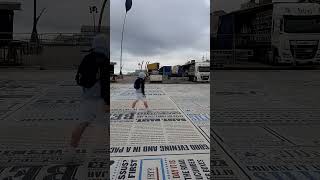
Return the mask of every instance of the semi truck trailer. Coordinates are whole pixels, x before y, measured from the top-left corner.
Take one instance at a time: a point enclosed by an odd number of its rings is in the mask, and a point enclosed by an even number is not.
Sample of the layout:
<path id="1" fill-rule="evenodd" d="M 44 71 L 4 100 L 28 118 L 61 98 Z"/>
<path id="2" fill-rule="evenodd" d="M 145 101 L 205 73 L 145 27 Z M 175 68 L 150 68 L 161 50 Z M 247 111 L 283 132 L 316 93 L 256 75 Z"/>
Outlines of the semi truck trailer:
<path id="1" fill-rule="evenodd" d="M 218 28 L 213 44 L 214 52 L 233 52 L 235 58 L 238 51 L 247 52 L 252 58 L 249 57 L 249 60 L 262 62 L 270 64 L 292 64 L 315 63 L 320 63 L 320 48 L 319 44 L 320 38 L 320 4 L 316 3 L 296 3 L 275 2 L 251 8 L 244 9 L 225 14 L 219 17 Z"/>

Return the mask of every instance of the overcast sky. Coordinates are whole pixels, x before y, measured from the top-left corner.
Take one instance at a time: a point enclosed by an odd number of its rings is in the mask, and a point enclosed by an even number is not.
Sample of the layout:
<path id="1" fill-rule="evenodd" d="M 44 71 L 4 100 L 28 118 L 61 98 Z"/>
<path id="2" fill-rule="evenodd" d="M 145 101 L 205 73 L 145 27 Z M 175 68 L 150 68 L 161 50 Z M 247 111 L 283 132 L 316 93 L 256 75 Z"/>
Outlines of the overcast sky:
<path id="1" fill-rule="evenodd" d="M 150 0 L 133 0 L 133 4 L 132 9 L 128 12 L 124 35 L 123 50 L 123 71 L 133 71 L 138 68 L 138 63 L 143 61 L 158 62 L 162 65 L 174 65 L 183 64 L 189 60 L 194 59 L 199 60 L 207 54 L 209 58 L 210 38 L 210 0 L 162 0 L 158 1 Z M 125 9 L 124 0 L 111 0 L 111 60 L 117 62 L 116 72 L 119 72 L 119 64 L 121 44 L 121 38 L 122 26 L 125 13 Z"/>
<path id="2" fill-rule="evenodd" d="M 133 4 L 132 8 L 128 13 L 124 36 L 123 53 L 124 71 L 133 71 L 138 68 L 138 62 L 143 60 L 153 62 L 158 62 L 162 65 L 175 65 L 182 64 L 192 59 L 201 60 L 203 55 L 209 57 L 210 39 L 210 0 L 162 0 L 158 1 L 150 0 L 133 0 Z M 92 17 L 89 13 L 88 5 L 101 5 L 102 0 L 54 0 L 38 0 L 38 13 L 43 8 L 47 8 L 46 12 L 40 20 L 38 27 L 38 33 L 57 32 L 71 33 L 80 32 L 80 26 L 86 24 L 93 25 Z M 125 0 L 111 0 L 111 60 L 117 62 L 116 72 L 119 71 L 120 48 L 122 25 L 125 13 Z M 25 33 L 30 33 L 32 29 L 33 0 L 21 0 L 23 10 L 15 14 L 15 19 L 14 32 Z"/>

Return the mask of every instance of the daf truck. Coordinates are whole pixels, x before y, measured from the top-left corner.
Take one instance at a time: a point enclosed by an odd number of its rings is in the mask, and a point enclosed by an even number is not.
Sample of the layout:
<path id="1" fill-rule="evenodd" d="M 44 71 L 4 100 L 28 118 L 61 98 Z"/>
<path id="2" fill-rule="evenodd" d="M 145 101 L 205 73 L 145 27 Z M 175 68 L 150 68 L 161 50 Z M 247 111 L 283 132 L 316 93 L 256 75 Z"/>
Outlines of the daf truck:
<path id="1" fill-rule="evenodd" d="M 159 73 L 159 69 L 160 63 L 154 63 L 150 64 L 147 64 L 147 69 L 149 77 L 149 79 L 151 83 L 154 82 L 162 82 L 163 80 L 162 74 L 161 76 Z"/>
<path id="2" fill-rule="evenodd" d="M 218 28 L 213 44 L 214 51 L 231 52 L 244 51 L 253 52 L 252 57 L 248 60 L 262 62 L 270 64 L 289 64 L 320 63 L 320 48 L 319 44 L 320 38 L 320 4 L 316 3 L 299 3 L 273 2 L 268 4 L 262 5 L 255 7 L 240 10 L 225 14 L 219 17 Z"/>
<path id="3" fill-rule="evenodd" d="M 182 66 L 184 73 L 185 76 L 189 77 L 190 82 L 191 81 L 198 82 L 210 82 L 210 62 L 195 62 L 195 60 L 191 60 L 193 61 L 189 62 Z"/>

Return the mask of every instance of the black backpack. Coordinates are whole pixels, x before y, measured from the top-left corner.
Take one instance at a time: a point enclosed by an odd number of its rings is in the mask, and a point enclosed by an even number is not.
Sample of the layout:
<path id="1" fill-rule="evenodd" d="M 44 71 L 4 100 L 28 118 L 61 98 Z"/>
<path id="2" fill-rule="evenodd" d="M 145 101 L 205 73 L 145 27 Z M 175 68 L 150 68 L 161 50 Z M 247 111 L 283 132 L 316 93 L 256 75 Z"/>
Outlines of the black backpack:
<path id="1" fill-rule="evenodd" d="M 135 89 L 139 89 L 141 84 L 141 82 L 140 78 L 138 78 L 135 80 L 134 87 Z"/>
<path id="2" fill-rule="evenodd" d="M 82 61 L 78 69 L 78 71 L 76 77 L 76 81 L 78 85 L 83 87 L 86 88 L 90 88 L 94 86 L 98 79 L 97 78 L 97 74 L 99 70 L 99 66 L 97 62 L 96 61 L 96 57 L 94 53 L 89 53 L 91 54 L 86 55 Z"/>

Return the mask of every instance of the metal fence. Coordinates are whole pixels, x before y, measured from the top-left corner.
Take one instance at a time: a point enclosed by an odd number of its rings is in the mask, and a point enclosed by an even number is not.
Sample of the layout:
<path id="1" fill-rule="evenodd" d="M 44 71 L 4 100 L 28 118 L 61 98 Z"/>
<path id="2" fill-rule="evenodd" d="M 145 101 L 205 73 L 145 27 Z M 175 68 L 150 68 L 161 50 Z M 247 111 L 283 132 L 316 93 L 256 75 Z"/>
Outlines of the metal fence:
<path id="1" fill-rule="evenodd" d="M 39 65 L 40 60 L 32 60 L 35 58 L 39 58 L 46 59 L 48 58 L 43 56 L 50 56 L 55 55 L 60 52 L 58 51 L 64 49 L 61 53 L 65 53 L 66 59 L 72 56 L 77 56 L 77 53 L 80 54 L 84 51 L 88 50 L 94 37 L 94 33 L 38 33 L 38 42 L 31 42 L 31 33 L 0 33 L 1 38 L 0 39 L 0 65 L 27 65 Z M 49 48 L 52 52 L 45 55 L 43 53 L 46 48 L 47 52 Z M 41 60 L 42 64 L 46 60 Z M 70 51 L 66 50 L 70 48 Z M 39 61 L 37 63 L 33 61 Z"/>

